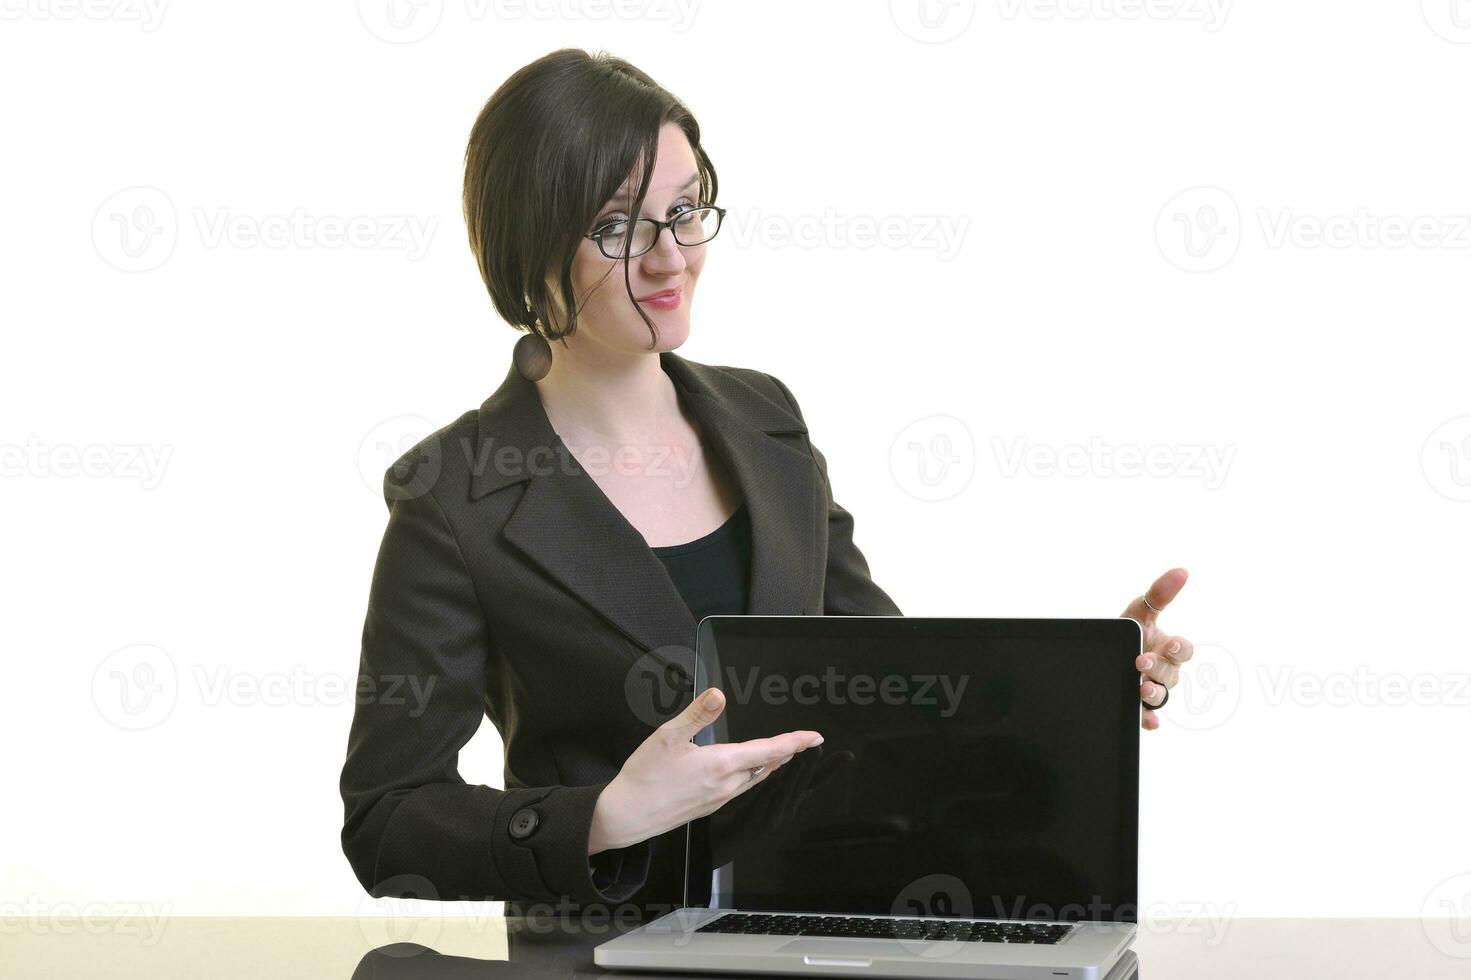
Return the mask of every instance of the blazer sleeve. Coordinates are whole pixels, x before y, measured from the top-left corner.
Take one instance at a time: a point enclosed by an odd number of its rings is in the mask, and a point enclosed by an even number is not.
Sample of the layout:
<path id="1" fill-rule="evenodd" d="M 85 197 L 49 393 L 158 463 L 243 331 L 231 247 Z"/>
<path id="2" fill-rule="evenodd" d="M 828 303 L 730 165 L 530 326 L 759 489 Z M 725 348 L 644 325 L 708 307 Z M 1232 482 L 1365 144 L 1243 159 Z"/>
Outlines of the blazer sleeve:
<path id="1" fill-rule="evenodd" d="M 828 615 L 902 615 L 894 601 L 872 580 L 866 559 L 854 542 L 854 517 L 835 501 L 824 455 L 809 440 L 809 445 L 821 476 L 828 509 L 828 550 L 824 594 L 824 613 Z M 767 375 L 786 399 L 793 413 L 806 424 L 797 402 L 785 384 L 773 376 Z"/>
<path id="2" fill-rule="evenodd" d="M 484 715 L 487 674 L 495 652 L 486 619 L 452 527 L 432 492 L 403 497 L 390 471 L 384 486 L 390 514 L 375 566 L 362 639 L 354 715 L 339 789 L 346 809 L 341 845 L 362 887 L 375 897 L 594 903 L 621 902 L 645 883 L 651 851 L 648 841 L 589 859 L 587 850 L 594 806 L 606 784 L 505 789 L 467 784 L 457 771 L 458 754 L 479 728 Z"/>

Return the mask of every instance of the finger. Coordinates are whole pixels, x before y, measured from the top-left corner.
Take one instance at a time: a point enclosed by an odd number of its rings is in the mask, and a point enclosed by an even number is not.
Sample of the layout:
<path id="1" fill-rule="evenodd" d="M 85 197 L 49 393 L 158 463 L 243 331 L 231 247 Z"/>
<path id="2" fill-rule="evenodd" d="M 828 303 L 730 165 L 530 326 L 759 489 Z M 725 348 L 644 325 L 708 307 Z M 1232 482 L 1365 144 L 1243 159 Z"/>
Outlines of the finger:
<path id="1" fill-rule="evenodd" d="M 1160 723 L 1156 712 L 1146 707 L 1143 712 L 1140 726 L 1146 730 L 1155 730 L 1159 727 Z"/>
<path id="2" fill-rule="evenodd" d="M 727 799 L 733 799 L 763 783 L 777 770 L 790 761 L 791 755 L 755 765 L 763 767 L 761 772 L 753 776 L 750 769 L 744 769 L 731 774 L 727 778 Z"/>
<path id="3" fill-rule="evenodd" d="M 723 762 L 730 772 L 752 768 L 786 756 L 790 756 L 821 743 L 823 737 L 817 732 L 803 730 L 761 739 L 756 739 L 721 746 Z"/>
<path id="4" fill-rule="evenodd" d="M 1172 637 L 1163 646 L 1162 655 L 1176 665 L 1180 665 L 1189 661 L 1193 655 L 1193 645 L 1189 640 L 1182 637 Z"/>
<path id="5" fill-rule="evenodd" d="M 1153 680 L 1168 687 L 1172 687 L 1177 683 L 1179 675 L 1179 667 L 1169 660 L 1160 655 L 1151 652 L 1147 652 L 1136 658 L 1136 667 L 1144 678 Z"/>
<path id="6" fill-rule="evenodd" d="M 1140 696 L 1146 706 L 1150 708 L 1157 708 L 1163 703 L 1167 695 L 1167 688 L 1162 684 L 1151 680 L 1147 680 L 1140 685 Z"/>
<path id="7" fill-rule="evenodd" d="M 1161 575 L 1144 593 L 1129 603 L 1122 615 L 1135 620 L 1146 626 L 1152 625 L 1159 611 L 1164 610 L 1177 595 L 1188 579 L 1188 571 L 1183 568 L 1175 568 Z"/>
<path id="8" fill-rule="evenodd" d="M 678 741 L 688 741 L 703 729 L 714 722 L 721 714 L 725 705 L 724 694 L 718 688 L 707 688 L 680 713 L 662 724 L 659 729 Z"/>

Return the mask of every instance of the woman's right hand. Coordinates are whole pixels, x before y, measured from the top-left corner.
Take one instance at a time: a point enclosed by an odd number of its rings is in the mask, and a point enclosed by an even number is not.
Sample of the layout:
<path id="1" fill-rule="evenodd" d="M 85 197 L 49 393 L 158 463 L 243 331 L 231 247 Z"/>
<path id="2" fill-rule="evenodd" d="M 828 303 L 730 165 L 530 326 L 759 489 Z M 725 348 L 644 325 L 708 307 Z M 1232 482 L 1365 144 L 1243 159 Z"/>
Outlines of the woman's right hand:
<path id="1" fill-rule="evenodd" d="M 589 839 L 589 854 L 631 846 L 717 810 L 727 801 L 761 783 L 797 753 L 823 743 L 820 733 L 805 730 L 737 743 L 701 746 L 690 740 L 719 717 L 726 703 L 722 691 L 709 687 L 682 712 L 662 724 L 633 753 L 597 799 Z M 749 770 L 764 765 L 766 770 L 753 779 Z"/>

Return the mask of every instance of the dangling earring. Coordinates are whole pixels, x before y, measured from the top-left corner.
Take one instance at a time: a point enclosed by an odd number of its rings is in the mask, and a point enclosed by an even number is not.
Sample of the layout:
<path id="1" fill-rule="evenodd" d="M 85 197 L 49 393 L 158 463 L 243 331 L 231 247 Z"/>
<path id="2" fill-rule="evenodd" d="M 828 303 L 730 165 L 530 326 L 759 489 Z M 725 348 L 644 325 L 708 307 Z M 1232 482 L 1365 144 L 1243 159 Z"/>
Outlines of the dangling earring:
<path id="1" fill-rule="evenodd" d="M 513 347 L 513 360 L 518 371 L 522 377 L 531 382 L 539 381 L 549 373 L 552 365 L 552 353 L 550 344 L 543 336 L 533 331 L 520 338 Z"/>

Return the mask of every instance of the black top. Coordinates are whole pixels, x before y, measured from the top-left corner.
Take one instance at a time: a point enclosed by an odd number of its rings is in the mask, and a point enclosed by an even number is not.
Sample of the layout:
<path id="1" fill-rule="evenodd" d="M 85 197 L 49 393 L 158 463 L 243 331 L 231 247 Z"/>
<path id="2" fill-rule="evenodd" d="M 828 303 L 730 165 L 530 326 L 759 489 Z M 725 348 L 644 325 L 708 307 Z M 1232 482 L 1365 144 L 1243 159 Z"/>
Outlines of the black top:
<path id="1" fill-rule="evenodd" d="M 744 503 L 720 527 L 695 540 L 676 545 L 657 547 L 651 549 L 662 561 L 697 622 L 706 615 L 746 613 L 749 588 L 750 548 L 750 524 L 748 511 Z"/>

